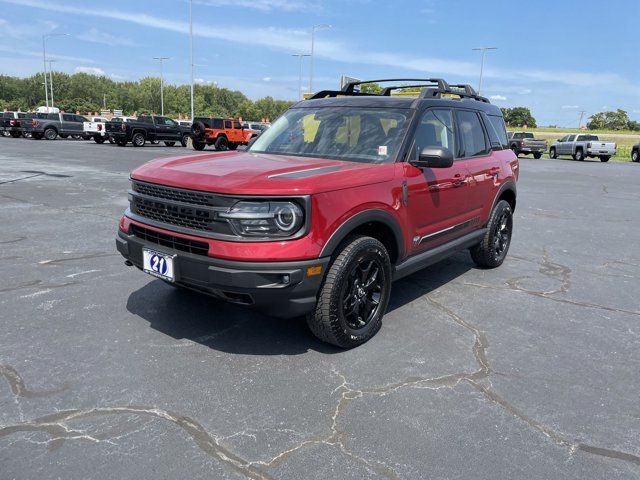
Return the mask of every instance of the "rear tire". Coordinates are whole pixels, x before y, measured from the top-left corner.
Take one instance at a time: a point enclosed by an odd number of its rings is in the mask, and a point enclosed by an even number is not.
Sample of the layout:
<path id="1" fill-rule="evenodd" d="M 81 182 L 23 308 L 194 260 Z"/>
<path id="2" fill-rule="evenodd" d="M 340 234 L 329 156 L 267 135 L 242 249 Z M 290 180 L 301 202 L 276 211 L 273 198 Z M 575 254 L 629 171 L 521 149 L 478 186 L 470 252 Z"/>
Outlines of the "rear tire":
<path id="1" fill-rule="evenodd" d="M 195 140 L 192 142 L 193 148 L 193 149 L 197 151 L 201 151 L 205 149 L 206 145 L 206 143 L 204 142 L 200 142 Z"/>
<path id="2" fill-rule="evenodd" d="M 42 134 L 40 133 L 32 133 L 31 135 L 33 139 L 40 140 L 42 139 Z"/>
<path id="3" fill-rule="evenodd" d="M 182 147 L 187 147 L 189 135 L 186 135 L 186 134 L 182 136 L 180 142 Z"/>
<path id="4" fill-rule="evenodd" d="M 95 143 L 99 144 L 103 144 L 104 143 L 106 139 L 103 136 L 99 135 L 95 135 L 93 138 L 95 142 Z"/>
<path id="5" fill-rule="evenodd" d="M 164 144 L 169 147 L 174 147 L 176 142 L 172 141 L 165 141 Z"/>
<path id="6" fill-rule="evenodd" d="M 388 253 L 383 244 L 374 238 L 363 236 L 352 236 L 345 241 L 341 250 L 330 266 L 320 290 L 315 310 L 307 316 L 307 324 L 316 337 L 323 341 L 344 348 L 352 348 L 366 342 L 379 331 L 389 301 L 391 289 L 391 263 Z"/>
<path id="7" fill-rule="evenodd" d="M 114 144 L 115 143 L 115 139 L 113 137 L 109 136 L 108 140 L 110 144 Z"/>
<path id="8" fill-rule="evenodd" d="M 583 149 L 577 149 L 574 155 L 573 156 L 574 160 L 579 161 L 584 161 L 584 154 L 582 150 Z"/>
<path id="9" fill-rule="evenodd" d="M 234 143 L 230 143 L 228 147 L 229 150 L 233 150 L 232 151 L 237 149 L 238 145 L 239 144 Z"/>
<path id="10" fill-rule="evenodd" d="M 19 132 L 17 132 L 13 131 L 15 132 L 10 132 L 10 136 L 14 138 L 18 138 L 23 135 Z"/>
<path id="11" fill-rule="evenodd" d="M 120 140 L 116 141 L 117 145 L 121 147 L 126 147 L 127 143 L 127 141 L 125 140 Z"/>
<path id="12" fill-rule="evenodd" d="M 631 155 L 631 161 L 634 162 L 639 162 L 640 160 L 640 155 L 638 150 L 633 150 L 632 154 Z"/>
<path id="13" fill-rule="evenodd" d="M 132 139 L 132 143 L 134 147 L 143 147 L 145 144 L 145 138 L 144 134 L 138 132 L 133 135 Z"/>
<path id="14" fill-rule="evenodd" d="M 601 161 L 601 162 L 605 163 L 609 161 L 611 157 L 609 156 L 601 156 L 599 157 Z"/>
<path id="15" fill-rule="evenodd" d="M 478 265 L 485 268 L 494 268 L 500 266 L 503 262 L 507 254 L 510 245 L 513 226 L 513 217 L 511 206 L 504 200 L 500 200 L 492 211 L 487 226 L 487 230 L 480 243 L 470 249 L 471 256 L 474 262 Z"/>
<path id="16" fill-rule="evenodd" d="M 224 137 L 218 137 L 215 142 L 215 146 L 216 150 L 220 151 L 224 151 L 228 150 L 228 140 Z"/>
<path id="17" fill-rule="evenodd" d="M 58 135 L 57 131 L 53 128 L 46 128 L 43 133 L 46 140 L 54 140 L 56 139 Z"/>
<path id="18" fill-rule="evenodd" d="M 556 159 L 558 156 L 555 148 L 551 148 L 549 152 L 549 157 L 552 159 Z"/>
<path id="19" fill-rule="evenodd" d="M 535 159 L 539 159 L 542 158 L 542 153 L 534 153 L 533 155 Z"/>

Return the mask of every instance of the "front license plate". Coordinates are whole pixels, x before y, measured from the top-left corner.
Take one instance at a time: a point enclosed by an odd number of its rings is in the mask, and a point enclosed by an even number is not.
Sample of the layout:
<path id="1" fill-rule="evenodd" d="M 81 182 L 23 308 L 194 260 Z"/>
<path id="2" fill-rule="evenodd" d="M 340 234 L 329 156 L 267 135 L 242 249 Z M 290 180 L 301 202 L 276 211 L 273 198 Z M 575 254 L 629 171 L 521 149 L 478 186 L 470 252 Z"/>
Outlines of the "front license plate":
<path id="1" fill-rule="evenodd" d="M 172 282 L 175 281 L 174 266 L 174 261 L 175 255 L 168 255 L 153 250 L 143 249 L 143 271 L 149 274 Z"/>

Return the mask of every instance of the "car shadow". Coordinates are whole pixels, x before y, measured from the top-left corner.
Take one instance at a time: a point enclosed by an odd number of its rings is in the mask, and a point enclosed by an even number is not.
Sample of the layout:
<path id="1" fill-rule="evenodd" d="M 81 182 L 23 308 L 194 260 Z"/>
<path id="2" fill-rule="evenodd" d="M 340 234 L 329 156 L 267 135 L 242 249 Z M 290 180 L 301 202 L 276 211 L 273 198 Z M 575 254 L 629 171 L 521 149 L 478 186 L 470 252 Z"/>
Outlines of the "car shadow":
<path id="1" fill-rule="evenodd" d="M 309 331 L 304 318 L 280 319 L 267 316 L 249 308 L 238 306 L 193 292 L 173 287 L 160 280 L 154 280 L 130 294 L 126 306 L 128 311 L 148 322 L 151 328 L 176 340 L 187 339 L 221 352 L 250 355 L 300 355 L 311 350 L 329 354 L 340 353 L 341 349 L 320 341 Z M 467 252 L 462 252 L 394 283 L 390 303 L 387 310 L 387 322 L 391 313 L 455 279 L 475 267 Z"/>

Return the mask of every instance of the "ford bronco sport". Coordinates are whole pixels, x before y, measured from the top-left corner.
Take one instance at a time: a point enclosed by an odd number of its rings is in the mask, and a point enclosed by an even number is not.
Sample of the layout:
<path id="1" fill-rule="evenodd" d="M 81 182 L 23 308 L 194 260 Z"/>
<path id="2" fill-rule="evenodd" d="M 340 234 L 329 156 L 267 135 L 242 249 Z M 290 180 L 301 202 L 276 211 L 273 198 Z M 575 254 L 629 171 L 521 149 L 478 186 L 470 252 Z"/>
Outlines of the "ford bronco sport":
<path id="1" fill-rule="evenodd" d="M 472 259 L 483 268 L 501 266 L 510 245 L 516 201 L 517 159 L 509 147 L 501 111 L 467 85 L 450 85 L 442 79 L 429 79 L 418 85 L 422 89 L 417 99 L 390 94 L 403 86 L 389 86 L 376 95 L 354 92 L 355 82 L 338 91 L 322 91 L 290 108 L 245 150 L 154 160 L 131 172 L 130 206 L 120 221 L 116 244 L 127 263 L 176 286 L 188 288 L 231 302 L 256 307 L 274 316 L 291 317 L 306 315 L 309 327 L 318 338 L 341 347 L 353 347 L 367 341 L 378 331 L 390 297 L 392 282 L 461 250 L 470 249 Z"/>

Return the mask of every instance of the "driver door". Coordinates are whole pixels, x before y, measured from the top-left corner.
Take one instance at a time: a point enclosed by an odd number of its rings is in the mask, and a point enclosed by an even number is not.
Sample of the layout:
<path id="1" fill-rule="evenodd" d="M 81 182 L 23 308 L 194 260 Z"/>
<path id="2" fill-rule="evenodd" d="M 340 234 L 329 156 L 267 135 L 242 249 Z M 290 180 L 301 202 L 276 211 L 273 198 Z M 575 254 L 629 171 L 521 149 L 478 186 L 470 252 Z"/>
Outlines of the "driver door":
<path id="1" fill-rule="evenodd" d="M 415 254 L 454 239 L 470 231 L 469 221 L 471 214 L 469 200 L 468 171 L 465 161 L 457 158 L 457 154 L 459 150 L 452 109 L 429 109 L 423 113 L 412 142 L 407 162 L 402 163 L 404 177 L 406 182 L 408 223 L 412 233 L 412 242 L 410 254 Z M 418 158 L 420 151 L 427 147 L 450 149 L 456 159 L 450 168 L 417 168 L 408 162 Z"/>

